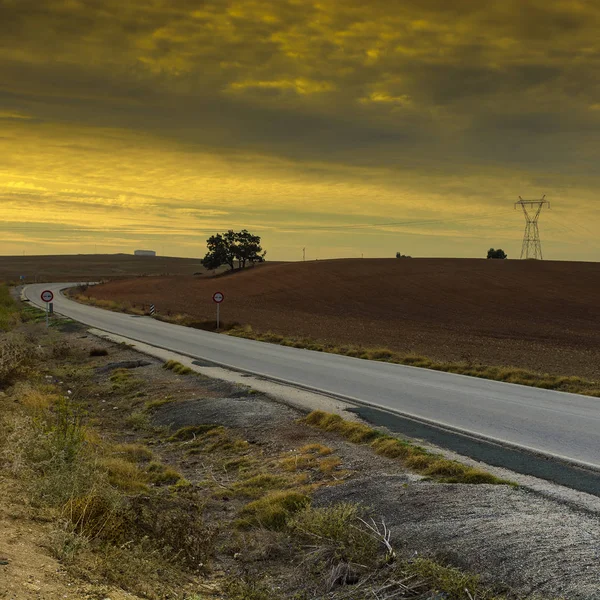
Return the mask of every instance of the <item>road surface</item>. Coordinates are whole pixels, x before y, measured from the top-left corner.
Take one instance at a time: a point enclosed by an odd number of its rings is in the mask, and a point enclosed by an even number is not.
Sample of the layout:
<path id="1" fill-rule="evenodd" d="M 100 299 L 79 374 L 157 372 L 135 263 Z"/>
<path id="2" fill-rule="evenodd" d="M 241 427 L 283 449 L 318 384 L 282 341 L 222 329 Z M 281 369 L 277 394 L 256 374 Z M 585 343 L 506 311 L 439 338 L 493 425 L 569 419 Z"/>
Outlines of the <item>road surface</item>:
<path id="1" fill-rule="evenodd" d="M 54 311 L 90 326 L 173 351 L 374 406 L 487 438 L 600 469 L 600 399 L 392 364 L 358 359 L 253 341 L 169 324 L 146 317 L 138 317 L 104 310 L 76 303 L 64 297 L 59 290 L 70 284 L 37 284 L 27 286 L 24 291 L 28 299 L 41 307 L 40 292 L 46 288 L 54 291 Z"/>

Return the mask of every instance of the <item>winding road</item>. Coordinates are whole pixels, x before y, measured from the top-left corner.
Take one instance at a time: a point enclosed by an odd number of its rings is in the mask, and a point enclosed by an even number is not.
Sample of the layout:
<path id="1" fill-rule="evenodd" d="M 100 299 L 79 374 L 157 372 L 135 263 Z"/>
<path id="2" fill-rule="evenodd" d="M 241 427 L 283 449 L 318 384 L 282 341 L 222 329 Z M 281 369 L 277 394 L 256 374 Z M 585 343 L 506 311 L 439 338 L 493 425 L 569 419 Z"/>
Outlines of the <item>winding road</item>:
<path id="1" fill-rule="evenodd" d="M 372 406 L 482 438 L 521 448 L 600 471 L 600 399 L 392 364 L 358 359 L 253 341 L 169 324 L 152 319 L 112 312 L 76 303 L 63 296 L 59 291 L 73 284 L 38 284 L 26 286 L 23 292 L 32 303 L 43 307 L 39 294 L 45 289 L 53 290 L 55 311 L 89 326 L 193 357 L 349 400 L 355 404 Z"/>

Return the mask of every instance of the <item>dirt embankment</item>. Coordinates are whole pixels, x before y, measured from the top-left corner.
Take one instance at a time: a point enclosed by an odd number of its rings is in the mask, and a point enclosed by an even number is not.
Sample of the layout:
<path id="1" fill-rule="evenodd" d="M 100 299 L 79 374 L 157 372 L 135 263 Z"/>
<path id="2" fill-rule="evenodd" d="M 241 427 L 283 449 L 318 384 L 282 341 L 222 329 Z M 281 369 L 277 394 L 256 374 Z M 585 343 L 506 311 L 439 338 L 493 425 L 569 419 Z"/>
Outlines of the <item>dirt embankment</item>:
<path id="1" fill-rule="evenodd" d="M 397 351 L 424 355 L 439 361 L 470 361 L 493 365 L 515 366 L 562 375 L 577 375 L 594 379 L 600 378 L 600 323 L 597 316 L 600 303 L 600 263 L 458 259 L 349 259 L 299 263 L 271 264 L 216 279 L 189 276 L 150 278 L 115 281 L 88 291 L 96 298 L 130 302 L 140 305 L 154 303 L 163 314 L 188 314 L 199 320 L 212 319 L 215 313 L 211 295 L 218 290 L 226 295 L 221 310 L 222 319 L 251 325 L 256 331 L 270 331 L 291 336 L 304 336 L 337 344 L 359 344 L 371 347 L 383 346 Z"/>

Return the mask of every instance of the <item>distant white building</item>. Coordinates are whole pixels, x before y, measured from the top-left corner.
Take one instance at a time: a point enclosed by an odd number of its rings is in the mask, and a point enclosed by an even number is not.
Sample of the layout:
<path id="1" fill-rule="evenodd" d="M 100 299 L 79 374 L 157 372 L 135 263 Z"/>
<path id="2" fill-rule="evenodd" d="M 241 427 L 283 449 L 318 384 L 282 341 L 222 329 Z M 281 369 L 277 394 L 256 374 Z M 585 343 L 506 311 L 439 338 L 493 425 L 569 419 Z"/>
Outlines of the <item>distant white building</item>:
<path id="1" fill-rule="evenodd" d="M 133 255 L 140 256 L 156 256 L 156 252 L 151 250 L 135 250 Z"/>

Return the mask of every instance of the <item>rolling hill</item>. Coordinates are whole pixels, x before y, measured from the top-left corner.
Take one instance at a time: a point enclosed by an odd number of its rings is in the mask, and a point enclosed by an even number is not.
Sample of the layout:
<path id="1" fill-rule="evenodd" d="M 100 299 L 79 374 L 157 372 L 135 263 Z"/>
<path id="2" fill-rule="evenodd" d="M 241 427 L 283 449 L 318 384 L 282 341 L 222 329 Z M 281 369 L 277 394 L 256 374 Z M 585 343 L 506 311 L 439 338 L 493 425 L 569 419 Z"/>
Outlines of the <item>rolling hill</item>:
<path id="1" fill-rule="evenodd" d="M 100 255 L 86 255 L 0 256 L 0 281 L 18 281 L 23 274 L 27 283 L 61 281 L 93 281 L 136 276 L 155 275 L 190 275 L 204 271 L 199 259 L 194 259 L 156 256 L 158 257 L 138 256 L 123 254 Z"/>
<path id="2" fill-rule="evenodd" d="M 358 344 L 420 354 L 439 360 L 458 360 L 517 366 L 554 373 L 600 378 L 600 267 L 599 263 L 460 259 L 341 259 L 298 263 L 266 264 L 258 268 L 217 277 L 157 277 L 114 281 L 90 290 L 95 297 L 144 304 L 154 303 L 160 312 L 168 314 L 186 313 L 200 320 L 213 318 L 215 310 L 211 298 L 217 289 L 226 295 L 221 308 L 222 319 L 251 325 L 256 331 L 271 331 L 291 336 L 309 337 L 338 344 Z"/>

